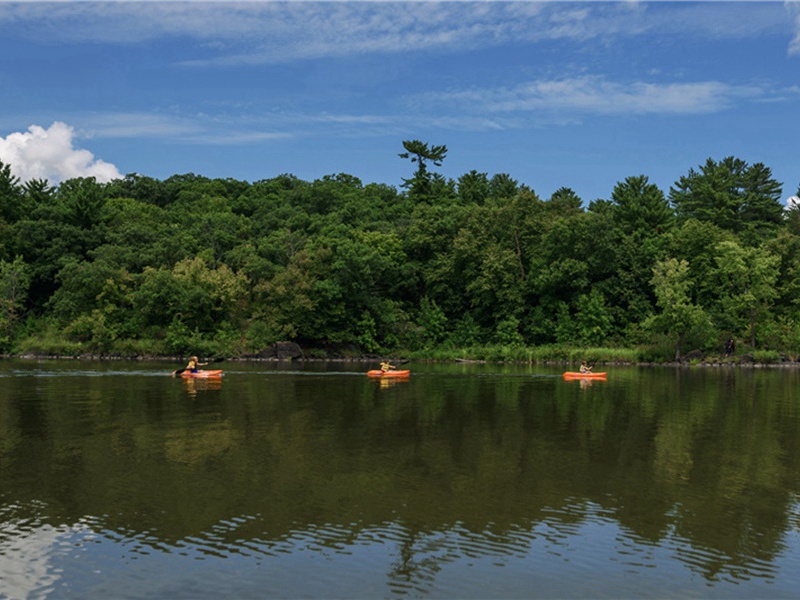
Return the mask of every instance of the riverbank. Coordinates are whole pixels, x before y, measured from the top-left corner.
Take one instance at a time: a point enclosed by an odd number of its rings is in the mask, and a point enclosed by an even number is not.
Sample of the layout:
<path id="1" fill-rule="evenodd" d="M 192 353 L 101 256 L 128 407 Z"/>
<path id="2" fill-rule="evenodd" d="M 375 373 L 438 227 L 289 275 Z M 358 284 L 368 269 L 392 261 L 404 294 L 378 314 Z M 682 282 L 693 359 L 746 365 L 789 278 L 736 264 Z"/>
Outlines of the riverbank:
<path id="1" fill-rule="evenodd" d="M 415 356 L 408 359 L 401 354 L 386 355 L 310 356 L 277 357 L 245 356 L 224 358 L 218 362 L 263 363 L 348 363 L 373 364 L 386 360 L 397 363 L 406 364 L 410 362 L 427 363 L 496 364 L 508 364 L 554 366 L 568 367 L 580 364 L 581 360 L 558 358 L 530 360 L 515 359 L 495 360 L 480 358 L 436 358 Z M 769 361 L 758 361 L 750 353 L 735 357 L 710 357 L 665 361 L 597 360 L 590 361 L 594 367 L 680 367 L 687 368 L 696 367 L 719 368 L 800 368 L 800 361 L 787 358 Z M 60 360 L 130 362 L 157 362 L 181 364 L 188 360 L 188 356 L 165 356 L 147 355 L 125 356 L 98 354 L 60 355 L 25 353 L 27 354 L 0 354 L 0 361 L 13 359 L 31 361 Z"/>

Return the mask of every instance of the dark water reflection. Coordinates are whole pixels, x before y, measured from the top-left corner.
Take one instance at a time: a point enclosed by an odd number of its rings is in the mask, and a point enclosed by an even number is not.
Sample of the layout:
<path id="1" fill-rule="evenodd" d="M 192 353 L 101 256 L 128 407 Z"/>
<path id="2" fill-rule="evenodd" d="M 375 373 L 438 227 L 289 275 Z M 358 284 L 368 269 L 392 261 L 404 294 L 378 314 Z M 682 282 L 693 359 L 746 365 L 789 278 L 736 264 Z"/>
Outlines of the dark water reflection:
<path id="1" fill-rule="evenodd" d="M 608 381 L 583 386 L 543 367 L 413 365 L 409 381 L 370 381 L 359 366 L 227 364 L 223 381 L 184 381 L 167 377 L 170 367 L 157 364 L 0 361 L 0 597 L 208 598 L 213 597 L 453 597 L 476 598 L 587 597 L 796 597 L 799 584 L 800 512 L 799 376 L 797 370 L 610 369 Z"/>

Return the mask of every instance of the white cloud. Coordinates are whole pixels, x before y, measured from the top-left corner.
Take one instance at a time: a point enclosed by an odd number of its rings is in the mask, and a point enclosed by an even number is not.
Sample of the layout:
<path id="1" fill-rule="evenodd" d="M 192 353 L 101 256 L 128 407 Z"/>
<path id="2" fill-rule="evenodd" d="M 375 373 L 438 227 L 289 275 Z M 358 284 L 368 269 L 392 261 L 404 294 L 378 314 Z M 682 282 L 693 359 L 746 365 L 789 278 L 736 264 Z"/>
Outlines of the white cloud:
<path id="1" fill-rule="evenodd" d="M 790 16 L 794 27 L 794 36 L 790 43 L 788 51 L 789 55 L 800 55 L 800 3 L 796 0 L 786 0 L 785 5 L 786 9 Z"/>
<path id="2" fill-rule="evenodd" d="M 800 197 L 796 196 L 788 197 L 785 202 L 787 206 L 787 209 L 800 209 Z"/>
<path id="3" fill-rule="evenodd" d="M 477 89 L 438 94 L 427 94 L 418 96 L 415 101 L 421 104 L 434 105 L 446 104 L 452 109 L 456 107 L 471 107 L 474 112 L 486 111 L 497 113 L 556 111 L 561 114 L 635 115 L 648 114 L 704 114 L 726 109 L 737 99 L 763 97 L 763 90 L 753 86 L 733 86 L 714 81 L 687 83 L 658 83 L 638 82 L 626 83 L 611 82 L 597 75 L 553 80 L 537 80 L 511 87 L 492 89 Z"/>
<path id="4" fill-rule="evenodd" d="M 12 173 L 24 182 L 33 179 L 45 179 L 53 185 L 68 179 L 80 177 L 95 177 L 100 183 L 123 177 L 113 164 L 95 158 L 88 150 L 75 148 L 73 144 L 74 132 L 73 128 L 63 122 L 56 122 L 46 129 L 37 125 L 31 125 L 26 132 L 11 133 L 5 138 L 0 137 L 0 161 L 10 166 Z"/>
<path id="5" fill-rule="evenodd" d="M 17 34 L 49 41 L 131 44 L 179 36 L 187 41 L 184 64 L 264 64 L 322 57 L 435 50 L 452 51 L 563 39 L 587 46 L 614 37 L 660 36 L 672 39 L 678 36 L 739 39 L 787 29 L 786 14 L 779 3 L 761 2 L 644 3 L 640 2 L 524 2 L 258 2 L 94 2 L 0 3 L 0 36 L 4 27 L 13 27 Z M 795 2 L 787 2 L 788 10 L 796 13 Z M 792 48 L 800 48 L 800 38 L 795 38 Z M 800 28 L 795 18 L 795 32 Z"/>

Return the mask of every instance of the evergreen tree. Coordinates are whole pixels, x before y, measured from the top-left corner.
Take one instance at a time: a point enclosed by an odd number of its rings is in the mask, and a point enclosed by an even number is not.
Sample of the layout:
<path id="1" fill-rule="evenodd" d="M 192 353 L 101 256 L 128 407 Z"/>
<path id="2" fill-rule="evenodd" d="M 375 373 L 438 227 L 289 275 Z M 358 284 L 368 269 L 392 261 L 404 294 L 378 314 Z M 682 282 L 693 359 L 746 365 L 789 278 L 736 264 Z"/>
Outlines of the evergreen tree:
<path id="1" fill-rule="evenodd" d="M 682 176 L 670 191 L 670 200 L 675 208 L 678 217 L 683 221 L 694 218 L 712 223 L 722 229 L 736 233 L 748 245 L 757 245 L 766 237 L 774 236 L 783 220 L 783 208 L 780 203 L 782 184 L 773 179 L 771 170 L 760 163 L 749 165 L 739 158 L 727 157 L 718 163 L 710 158 L 697 171 L 691 168 L 687 176 Z"/>

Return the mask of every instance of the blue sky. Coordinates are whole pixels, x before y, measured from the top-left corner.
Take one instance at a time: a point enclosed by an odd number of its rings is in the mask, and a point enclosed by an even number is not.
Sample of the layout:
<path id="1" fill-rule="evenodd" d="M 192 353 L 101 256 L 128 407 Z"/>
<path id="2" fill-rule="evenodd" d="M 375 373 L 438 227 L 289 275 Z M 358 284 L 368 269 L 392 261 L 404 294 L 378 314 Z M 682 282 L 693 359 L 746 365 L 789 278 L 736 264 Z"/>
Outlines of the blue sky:
<path id="1" fill-rule="evenodd" d="M 308 181 L 336 173 L 349 173 L 364 181 L 399 186 L 414 166 L 399 157 L 403 140 L 416 139 L 449 148 L 440 173 L 453 180 L 468 172 L 507 173 L 546 199 L 561 186 L 571 187 L 585 202 L 610 196 L 616 182 L 641 173 L 665 191 L 691 168 L 729 156 L 766 164 L 784 187 L 784 199 L 796 194 L 800 179 L 800 2 L 394 2 L 295 2 L 0 2 L 0 158 L 22 178 L 43 177 L 54 183 L 68 177 L 94 175 L 101 180 L 132 172 L 162 179 L 182 173 L 256 181 L 288 172 Z"/>

